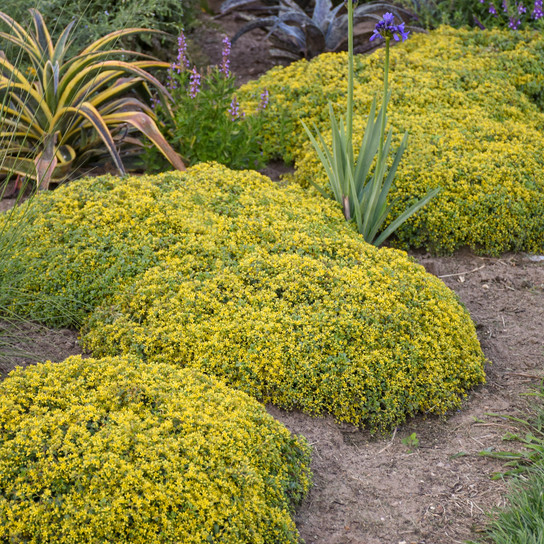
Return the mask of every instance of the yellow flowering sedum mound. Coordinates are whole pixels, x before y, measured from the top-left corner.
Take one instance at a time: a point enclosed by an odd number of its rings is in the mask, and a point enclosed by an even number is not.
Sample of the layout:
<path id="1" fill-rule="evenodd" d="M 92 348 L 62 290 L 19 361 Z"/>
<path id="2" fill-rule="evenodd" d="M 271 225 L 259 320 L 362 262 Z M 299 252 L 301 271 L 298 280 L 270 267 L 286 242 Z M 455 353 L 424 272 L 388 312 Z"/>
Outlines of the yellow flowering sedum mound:
<path id="1" fill-rule="evenodd" d="M 133 358 L 84 359 L 73 357 L 59 364 L 48 363 L 13 372 L 0 386 L 0 541 L 48 544 L 79 544 L 85 542 L 113 542 L 123 544 L 224 542 L 233 544 L 296 543 L 299 537 L 290 513 L 309 487 L 309 451 L 305 442 L 293 436 L 253 399 L 195 371 L 167 365 L 144 364 Z"/>
<path id="2" fill-rule="evenodd" d="M 255 172 L 238 172 L 216 165 L 199 165 L 182 174 L 123 179 L 105 178 L 76 182 L 40 199 L 13 262 L 5 267 L 14 282 L 20 273 L 20 287 L 52 296 L 62 292 L 75 313 L 86 307 L 90 313 L 84 329 L 84 343 L 97 356 L 135 354 L 144 360 L 200 369 L 265 402 L 288 408 L 297 407 L 314 414 L 331 413 L 337 420 L 386 430 L 419 411 L 441 414 L 458 406 L 467 389 L 484 381 L 484 360 L 471 319 L 452 291 L 400 251 L 370 246 L 346 224 L 333 201 L 309 195 L 297 185 L 283 188 Z"/>
<path id="3" fill-rule="evenodd" d="M 259 399 L 286 408 L 297 407 L 313 414 L 331 413 L 338 420 L 377 429 L 388 429 L 420 411 L 441 414 L 458 406 L 467 389 L 484 381 L 484 360 L 471 319 L 452 291 L 401 251 L 371 247 L 347 225 L 334 202 L 311 195 L 298 186 L 281 187 L 255 172 L 238 172 L 216 165 L 197 165 L 186 172 L 125 179 L 105 178 L 76 182 L 40 199 L 13 264 L 5 267 L 27 290 L 48 294 L 64 293 L 75 314 L 83 307 L 91 311 L 84 328 L 84 343 L 97 356 L 134 354 L 147 361 L 171 363 L 204 371 Z"/>
<path id="4" fill-rule="evenodd" d="M 388 114 L 397 143 L 406 130 L 409 134 L 408 147 L 399 167 L 397 186 L 391 196 L 405 203 L 415 197 L 422 197 L 428 188 L 440 186 L 443 190 L 428 206 L 410 219 L 398 232 L 399 242 L 415 247 L 425 247 L 433 251 L 447 253 L 466 245 L 484 253 L 495 254 L 510 250 L 544 251 L 544 113 L 544 79 L 540 70 L 544 40 L 541 34 L 504 31 L 456 30 L 444 27 L 429 34 L 415 34 L 391 50 L 390 85 L 392 93 Z M 297 170 L 295 177 L 305 187 L 311 180 L 324 187 L 329 183 L 300 122 L 314 123 L 330 138 L 328 103 L 333 102 L 337 115 L 345 112 L 347 88 L 347 53 L 321 55 L 309 62 L 303 60 L 284 68 L 275 68 L 256 81 L 248 83 L 240 91 L 247 110 L 256 107 L 262 89 L 267 88 L 271 94 L 263 134 L 266 154 L 295 161 Z M 356 58 L 355 114 L 354 127 L 355 144 L 358 149 L 373 96 L 381 93 L 383 74 L 383 49 L 373 54 Z"/>

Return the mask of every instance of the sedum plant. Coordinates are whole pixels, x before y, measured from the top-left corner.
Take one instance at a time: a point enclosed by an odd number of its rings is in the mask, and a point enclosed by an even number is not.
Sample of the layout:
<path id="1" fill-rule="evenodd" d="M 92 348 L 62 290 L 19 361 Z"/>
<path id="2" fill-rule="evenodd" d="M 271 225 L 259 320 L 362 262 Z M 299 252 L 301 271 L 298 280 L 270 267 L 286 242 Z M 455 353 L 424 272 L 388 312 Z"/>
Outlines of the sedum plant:
<path id="1" fill-rule="evenodd" d="M 12 172 L 34 179 L 39 188 L 47 189 L 50 183 L 62 181 L 71 172 L 105 147 L 120 174 L 125 171 L 118 147 L 124 144 L 141 145 L 140 141 L 130 136 L 127 127 L 135 128 L 152 141 L 176 169 L 184 170 L 184 163 L 164 138 L 155 124 L 153 110 L 132 91 L 150 84 L 166 102 L 168 93 L 162 84 L 148 72 L 148 68 L 163 68 L 169 65 L 149 56 L 122 50 L 105 50 L 106 46 L 129 34 L 154 32 L 146 29 L 125 29 L 111 33 L 96 41 L 71 58 L 66 55 L 70 42 L 70 35 L 75 21 L 69 24 L 54 45 L 41 13 L 31 9 L 35 33 L 29 32 L 5 13 L 0 12 L 0 19 L 10 27 L 10 32 L 0 32 L 0 39 L 7 41 L 20 50 L 30 61 L 31 67 L 25 74 L 5 57 L 0 59 L 0 172 Z M 129 61 L 123 60 L 129 55 L 138 55 L 142 60 Z M 122 55 L 122 60 L 111 60 L 111 55 Z"/>
<path id="2" fill-rule="evenodd" d="M 330 187 L 336 200 L 341 204 L 346 220 L 350 221 L 354 215 L 359 231 L 367 242 L 378 246 L 397 230 L 399 226 L 431 200 L 439 191 L 439 187 L 429 191 L 425 197 L 410 206 L 399 215 L 384 229 L 382 227 L 389 216 L 394 204 L 388 204 L 387 199 L 395 177 L 397 169 L 407 144 L 407 132 L 398 148 L 389 171 L 386 175 L 388 157 L 391 145 L 392 135 L 391 128 L 385 140 L 385 128 L 387 121 L 387 108 L 390 95 L 388 88 L 389 50 L 391 38 L 404 41 L 409 33 L 404 30 L 404 23 L 394 25 L 394 14 L 386 13 L 376 25 L 371 41 L 378 37 L 385 38 L 385 55 L 383 97 L 381 106 L 376 117 L 376 97 L 372 103 L 360 150 L 356 162 L 354 158 L 352 137 L 353 128 L 354 61 L 353 54 L 353 2 L 348 2 L 349 31 L 348 36 L 349 47 L 348 56 L 348 98 L 345 124 L 337 121 L 331 104 L 329 102 L 329 111 L 332 134 L 332 148 L 328 147 L 323 137 L 317 128 L 317 139 L 303 121 L 302 123 L 328 176 Z M 327 195 L 319 186 L 315 185 L 322 194 Z M 374 163 L 374 172 L 369 173 Z"/>
<path id="3" fill-rule="evenodd" d="M 275 47 L 271 51 L 272 56 L 297 60 L 301 57 L 312 58 L 324 52 L 334 52 L 345 48 L 349 22 L 349 14 L 342 10 L 344 3 L 334 6 L 331 0 L 316 0 L 312 14 L 308 15 L 302 7 L 293 0 L 280 0 L 277 9 L 277 14 L 255 19 L 240 29 L 233 38 L 233 43 L 245 33 L 257 28 L 269 29 L 271 40 Z M 379 18 L 377 14 L 387 9 L 394 12 L 400 17 L 401 13 L 411 15 L 405 10 L 384 2 L 371 2 L 358 5 L 352 10 L 352 22 L 358 23 Z M 244 2 L 225 2 L 221 11 L 225 13 L 232 9 L 254 4 L 254 0 Z"/>
<path id="4" fill-rule="evenodd" d="M 484 360 L 471 319 L 452 291 L 400 251 L 368 245 L 345 221 L 334 202 L 293 185 L 282 186 L 251 170 L 233 171 L 217 164 L 201 163 L 181 172 L 170 172 L 157 176 L 80 179 L 34 199 L 34 214 L 1 273 L 23 292 L 72 300 L 71 311 L 79 317 L 85 347 L 95 356 L 136 354 L 150 363 L 165 363 L 198 369 L 262 400 L 287 409 L 296 407 L 310 414 L 332 414 L 336 419 L 376 430 L 390 429 L 417 412 L 443 414 L 458 407 L 467 389 L 484 380 Z M 19 301 L 29 315 L 46 315 L 48 324 L 63 325 L 65 320 L 48 317 L 43 298 Z"/>
<path id="5" fill-rule="evenodd" d="M 76 357 L 57 363 L 48 362 L 13 371 L 0 387 L 0 542 L 53 544 L 113 542 L 120 544 L 224 543 L 297 544 L 300 539 L 291 513 L 310 487 L 310 451 L 305 439 L 293 435 L 254 399 L 192 369 L 177 369 L 172 365 L 146 364 L 132 357 L 97 359 Z"/>

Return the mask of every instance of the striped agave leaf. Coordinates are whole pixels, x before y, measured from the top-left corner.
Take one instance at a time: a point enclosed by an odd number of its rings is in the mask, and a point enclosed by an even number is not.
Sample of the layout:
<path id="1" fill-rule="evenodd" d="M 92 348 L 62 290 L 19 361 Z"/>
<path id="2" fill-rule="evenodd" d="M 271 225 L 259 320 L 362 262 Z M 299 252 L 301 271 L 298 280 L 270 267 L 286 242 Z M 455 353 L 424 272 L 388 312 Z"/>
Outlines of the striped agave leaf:
<path id="1" fill-rule="evenodd" d="M 11 43 L 30 63 L 30 69 L 24 72 L 4 56 L 0 56 L 0 172 L 12 172 L 35 179 L 39 188 L 47 188 L 51 182 L 62 181 L 94 154 L 107 149 L 120 175 L 125 173 L 120 151 L 123 147 L 119 134 L 125 134 L 132 147 L 136 140 L 127 129 L 138 131 L 149 139 L 179 171 L 185 169 L 182 159 L 165 140 L 155 122 L 154 113 L 141 97 L 142 90 L 148 94 L 149 87 L 154 87 L 168 109 L 170 96 L 166 88 L 148 70 L 170 67 L 167 63 L 138 52 L 105 48 L 123 36 L 138 33 L 162 33 L 155 30 L 136 28 L 125 29 L 111 33 L 98 40 L 71 58 L 67 58 L 70 34 L 75 22 L 70 23 L 54 44 L 40 11 L 30 9 L 35 32 L 28 31 L 6 14 L 0 11 L 0 21 L 9 27 L 9 31 L 0 31 L 0 39 Z M 132 57 L 138 60 L 125 60 Z"/>

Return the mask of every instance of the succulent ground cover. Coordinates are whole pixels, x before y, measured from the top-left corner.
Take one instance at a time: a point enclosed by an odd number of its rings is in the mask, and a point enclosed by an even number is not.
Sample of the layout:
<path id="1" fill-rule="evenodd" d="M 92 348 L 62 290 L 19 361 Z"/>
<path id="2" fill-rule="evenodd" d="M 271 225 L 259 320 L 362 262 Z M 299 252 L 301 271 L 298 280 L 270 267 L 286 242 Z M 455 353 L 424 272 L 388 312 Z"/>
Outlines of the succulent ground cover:
<path id="1" fill-rule="evenodd" d="M 465 245 L 483 253 L 496 255 L 509 250 L 541 252 L 544 248 L 544 232 L 541 219 L 544 213 L 544 150 L 540 134 L 544 126 L 542 74 L 538 63 L 543 42 L 539 33 L 485 32 L 442 28 L 428 34 L 417 34 L 391 51 L 392 92 L 389 116 L 396 134 L 409 133 L 408 145 L 397 174 L 396 187 L 391 196 L 404 204 L 415 197 L 422 197 L 429 188 L 441 186 L 442 191 L 427 207 L 413 217 L 397 232 L 400 243 L 441 253 L 449 253 Z M 329 100 L 339 113 L 345 109 L 347 54 L 323 54 L 309 62 L 303 60 L 286 67 L 275 68 L 259 79 L 244 86 L 241 93 L 248 108 L 257 103 L 259 91 L 267 87 L 270 97 L 263 132 L 266 141 L 265 150 L 269 155 L 295 161 L 295 179 L 307 187 L 311 179 L 325 188 L 326 178 L 300 122 L 315 123 L 322 132 L 326 132 Z M 358 149 L 357 134 L 362 134 L 366 115 L 373 97 L 381 87 L 383 59 L 381 51 L 357 59 L 356 64 L 354 143 Z"/>
<path id="2" fill-rule="evenodd" d="M 304 440 L 293 436 L 253 399 L 195 371 L 176 369 L 173 365 L 144 364 L 134 358 L 84 359 L 74 356 L 59 364 L 48 363 L 17 371 L 0 384 L 0 542 L 36 542 L 56 544 L 77 542 L 162 543 L 197 543 L 217 541 L 233 543 L 296 543 L 299 537 L 290 513 L 307 491 L 309 483 L 309 450 Z"/>
<path id="3" fill-rule="evenodd" d="M 484 380 L 484 361 L 470 317 L 451 291 L 401 252 L 369 246 L 347 225 L 333 203 L 320 197 L 308 197 L 299 186 L 280 188 L 256 172 L 235 172 L 219 165 L 195 165 L 186 175 L 171 174 L 127 179 L 105 178 L 77 181 L 35 201 L 32 222 L 5 271 L 18 288 L 41 294 L 38 306 L 31 301 L 26 311 L 47 316 L 50 297 L 62 295 L 71 311 L 85 321 L 85 345 L 97 355 L 132 354 L 146 359 L 200 369 L 260 399 L 286 408 L 297 407 L 314 414 L 331 413 L 336 419 L 375 429 L 388 429 L 418 412 L 443 413 L 458 406 L 466 390 Z"/>

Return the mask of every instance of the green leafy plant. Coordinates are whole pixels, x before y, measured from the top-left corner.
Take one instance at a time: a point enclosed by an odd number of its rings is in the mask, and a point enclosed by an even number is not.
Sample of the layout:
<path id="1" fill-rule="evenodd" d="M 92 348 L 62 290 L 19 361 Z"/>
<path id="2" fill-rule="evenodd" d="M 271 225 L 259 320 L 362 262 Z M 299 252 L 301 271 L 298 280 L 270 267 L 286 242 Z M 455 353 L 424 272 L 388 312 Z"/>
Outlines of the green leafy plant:
<path id="1" fill-rule="evenodd" d="M 209 161 L 216 161 L 235 169 L 254 168 L 262 166 L 261 138 L 256 135 L 262 131 L 262 118 L 260 114 L 268 105 L 268 90 L 262 91 L 257 109 L 253 114 L 247 114 L 240 109 L 235 93 L 236 87 L 235 79 L 229 69 L 230 42 L 227 38 L 223 39 L 222 65 L 212 67 L 201 75 L 194 66 L 191 71 L 186 48 L 185 35 L 181 33 L 178 42 L 178 54 L 176 62 L 170 68 L 168 86 L 172 99 L 173 116 L 157 101 L 156 113 L 164 128 L 169 140 L 188 164 Z M 146 166 L 154 165 L 156 171 L 164 168 L 165 160 L 154 148 L 145 155 Z"/>
<path id="2" fill-rule="evenodd" d="M 492 449 L 487 449 L 480 452 L 482 456 L 497 458 L 505 461 L 504 466 L 509 468 L 505 471 L 494 473 L 492 479 L 499 479 L 506 476 L 519 475 L 525 473 L 530 465 L 540 464 L 544 468 L 544 412 L 543 408 L 544 392 L 544 384 L 541 384 L 540 388 L 527 394 L 527 396 L 537 397 L 538 404 L 536 415 L 532 418 L 525 419 L 508 415 L 493 413 L 486 414 L 511 422 L 520 429 L 516 432 L 508 432 L 503 437 L 503 441 L 514 441 L 519 443 L 525 448 L 521 451 L 496 451 Z"/>
<path id="3" fill-rule="evenodd" d="M 33 22 L 28 13 L 30 8 L 35 8 L 55 19 L 55 24 L 49 29 L 54 40 L 59 38 L 63 30 L 72 20 L 76 20 L 72 33 L 72 45 L 70 52 L 79 51 L 91 42 L 97 40 L 106 34 L 124 28 L 149 28 L 177 35 L 181 28 L 188 28 L 192 25 L 198 8 L 196 0 L 124 0 L 120 1 L 98 0 L 3 0 L 1 7 L 2 11 L 25 27 Z M 169 38 L 165 35 L 144 33 L 146 34 L 132 34 L 120 37 L 120 42 L 124 48 L 157 54 Z"/>
<path id="4" fill-rule="evenodd" d="M 503 436 L 503 441 L 517 441 L 522 447 L 523 451 L 496 451 L 491 448 L 481 451 L 480 455 L 505 461 L 505 470 L 493 473 L 492 478 L 497 479 L 512 477 L 511 486 L 507 497 L 509 506 L 489 512 L 490 523 L 486 530 L 486 542 L 497 544 L 524 544 L 541 542 L 544 528 L 544 497 L 542 492 L 544 485 L 544 381 L 539 388 L 528 393 L 527 396 L 536 397 L 533 414 L 526 418 L 494 413 L 485 414 L 512 423 L 513 429 Z"/>
<path id="5" fill-rule="evenodd" d="M 329 102 L 329 112 L 332 134 L 332 148 L 328 147 L 324 138 L 315 125 L 317 139 L 303 121 L 302 123 L 327 174 L 330 186 L 336 200 L 342 206 L 345 218 L 349 221 L 355 216 L 358 229 L 366 241 L 375 245 L 380 245 L 392 234 L 412 215 L 424 206 L 439 192 L 438 188 L 429 191 L 425 197 L 410 206 L 382 230 L 384 223 L 389 216 L 394 203 L 388 203 L 387 198 L 393 183 L 398 166 L 407 144 L 407 132 L 404 136 L 386 177 L 387 162 L 392 138 L 392 128 L 384 141 L 387 118 L 386 113 L 390 94 L 388 88 L 389 52 L 391 38 L 404 41 L 408 34 L 404 29 L 404 23 L 394 26 L 394 15 L 388 12 L 377 25 L 371 40 L 379 36 L 385 38 L 385 55 L 383 97 L 381 106 L 376 117 L 376 99 L 373 100 L 357 161 L 354 161 L 353 144 L 353 99 L 354 75 L 353 40 L 353 3 L 348 1 L 348 16 L 349 24 L 348 39 L 349 43 L 348 60 L 348 97 L 346 117 L 346 124 L 337 121 L 331 104 Z M 373 175 L 368 174 L 375 160 Z M 314 184 L 325 195 L 325 190 Z"/>
<path id="6" fill-rule="evenodd" d="M 302 57 L 311 58 L 325 52 L 332 52 L 345 49 L 350 16 L 346 11 L 343 3 L 334 6 L 331 0 L 316 0 L 311 16 L 307 14 L 301 6 L 293 0 L 280 0 L 277 9 L 277 14 L 254 19 L 238 31 L 232 39 L 233 44 L 244 34 L 257 28 L 269 29 L 269 37 L 274 47 L 270 50 L 271 56 L 296 60 Z M 370 20 L 379 19 L 378 14 L 388 9 L 400 16 L 400 14 L 411 15 L 406 10 L 384 2 L 371 2 L 358 5 L 353 9 L 352 20 L 355 24 Z M 255 2 L 231 2 L 223 3 L 222 11 L 227 12 L 232 9 L 240 9 L 245 4 L 251 4 Z"/>
<path id="7" fill-rule="evenodd" d="M 409 435 L 401 440 L 402 444 L 403 444 L 408 448 L 410 452 L 418 448 L 419 446 L 419 439 L 417 438 L 417 434 L 414 432 Z"/>
<path id="8" fill-rule="evenodd" d="M 54 45 L 41 13 L 32 8 L 35 33 L 30 33 L 5 13 L 0 12 L 0 20 L 9 25 L 10 32 L 0 32 L 0 39 L 7 41 L 24 52 L 31 64 L 31 75 L 22 72 L 6 58 L 0 58 L 0 95 L 2 102 L 0 113 L 0 172 L 12 172 L 35 179 L 38 188 L 47 188 L 51 182 L 62 181 L 75 169 L 106 148 L 121 175 L 125 171 L 118 147 L 127 143 L 133 146 L 142 146 L 141 142 L 130 135 L 128 127 L 134 128 L 149 138 L 177 169 L 184 169 L 184 163 L 161 134 L 153 119 L 154 115 L 150 107 L 136 95 L 136 91 L 148 84 L 155 88 L 163 100 L 167 100 L 168 92 L 159 81 L 146 70 L 150 68 L 164 68 L 168 65 L 151 57 L 130 51 L 119 50 L 107 51 L 104 47 L 129 34 L 155 32 L 147 29 L 127 29 L 114 32 L 98 40 L 73 57 L 65 58 L 74 21 L 69 24 Z M 143 60 L 129 61 L 123 60 L 132 55 L 139 55 Z M 112 55 L 121 56 L 121 60 L 110 60 Z"/>

